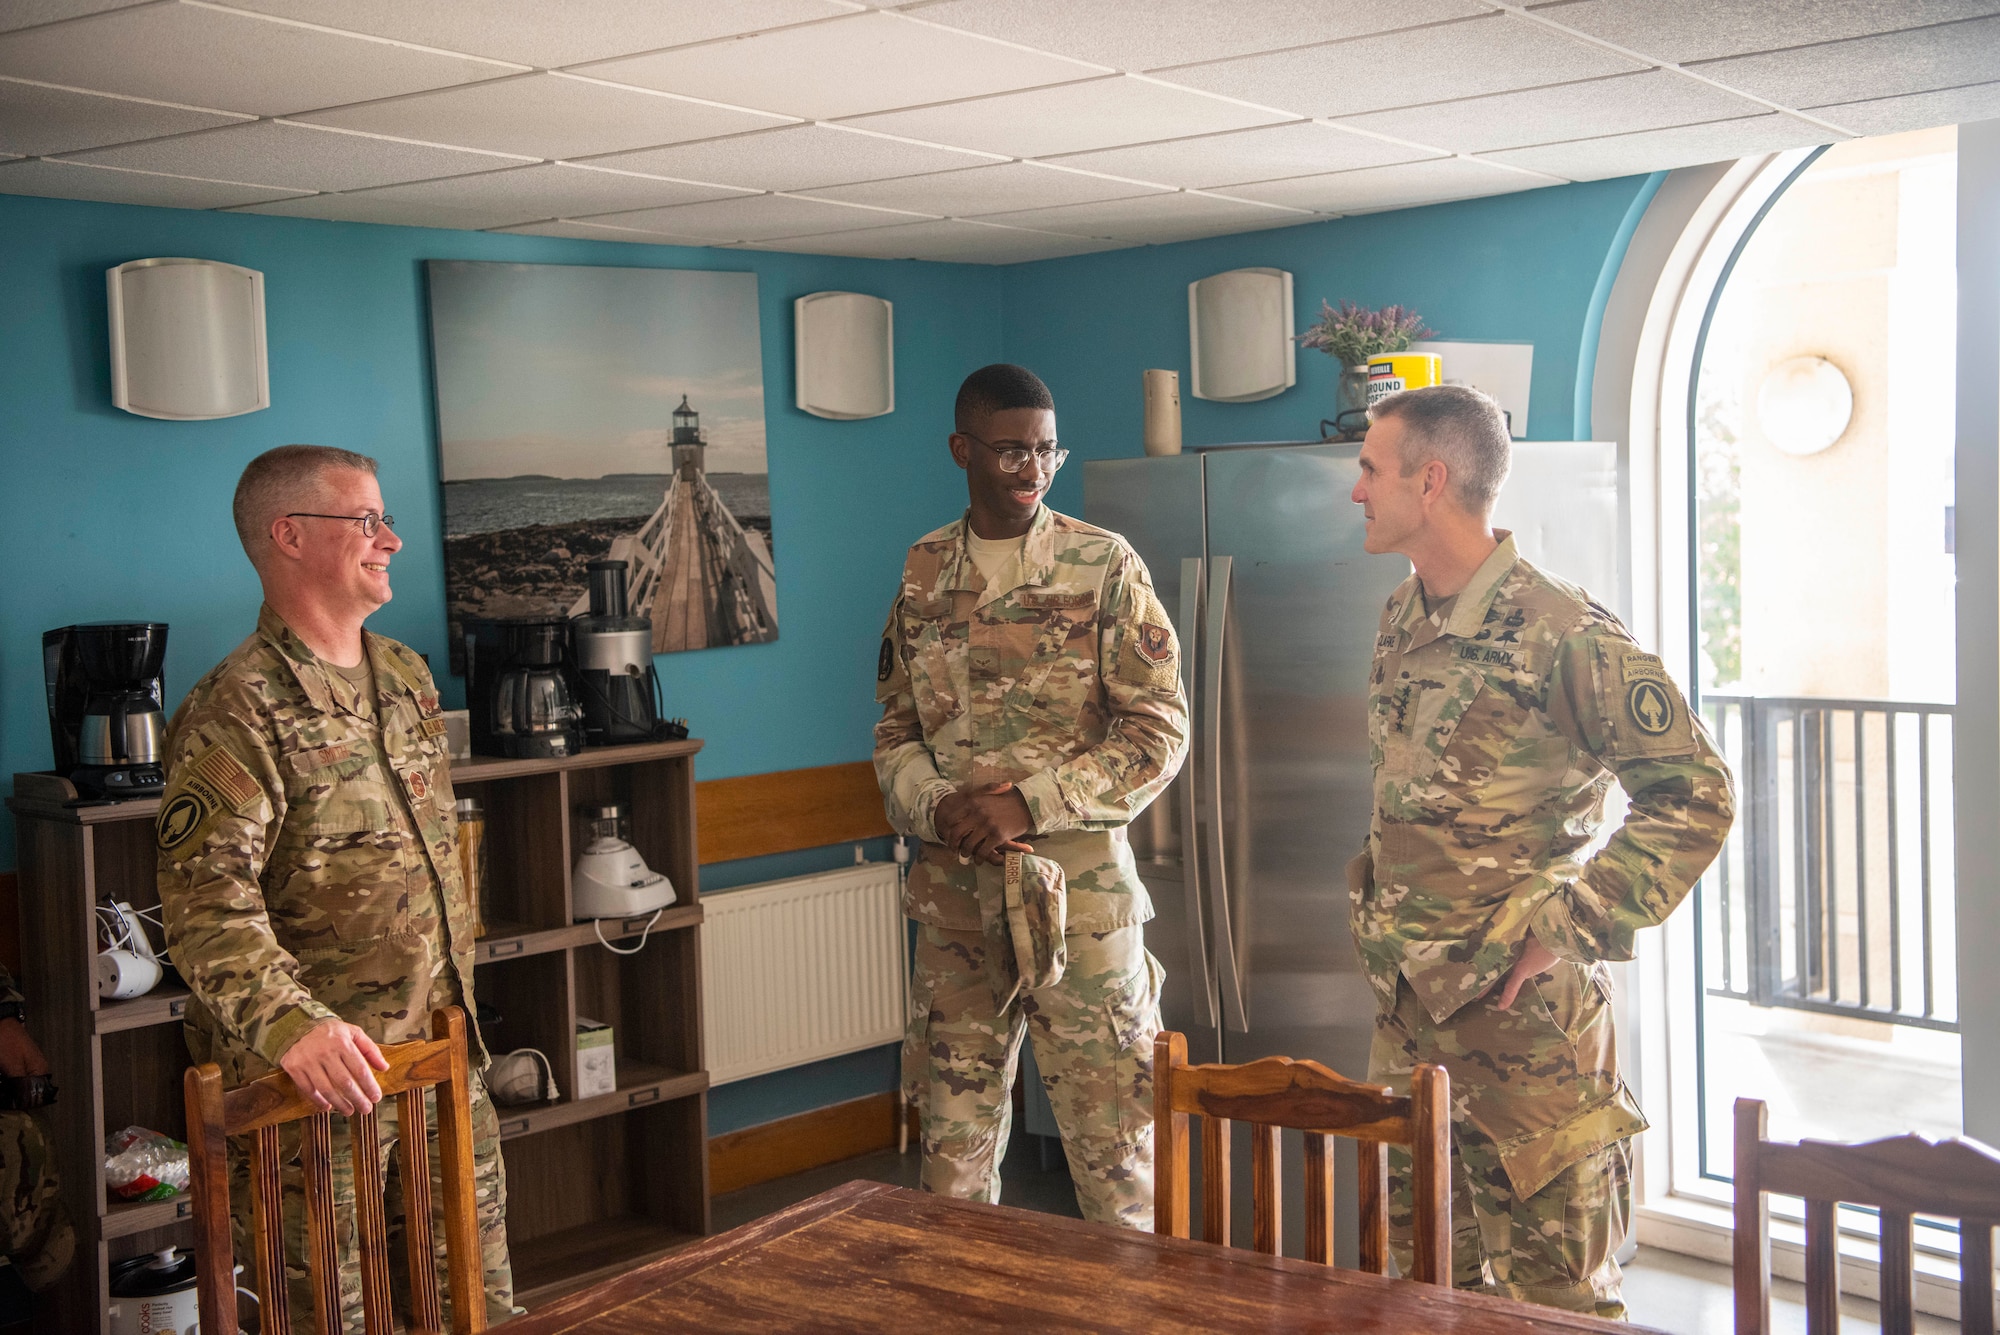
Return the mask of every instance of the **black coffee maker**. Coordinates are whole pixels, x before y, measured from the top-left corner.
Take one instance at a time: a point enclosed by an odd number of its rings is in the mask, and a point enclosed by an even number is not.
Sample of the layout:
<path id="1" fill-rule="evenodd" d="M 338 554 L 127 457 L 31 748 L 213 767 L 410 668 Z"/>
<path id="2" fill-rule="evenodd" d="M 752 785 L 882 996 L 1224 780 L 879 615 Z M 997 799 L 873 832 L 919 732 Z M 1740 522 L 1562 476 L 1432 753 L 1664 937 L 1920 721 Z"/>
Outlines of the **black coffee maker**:
<path id="1" fill-rule="evenodd" d="M 477 753 L 512 758 L 564 757 L 577 754 L 585 744 L 578 685 L 568 650 L 568 621 L 554 618 L 519 618 L 494 620 L 467 619 L 463 624 L 473 751 Z"/>
<path id="2" fill-rule="evenodd" d="M 163 790 L 165 722 L 162 671 L 168 631 L 167 624 L 118 622 L 74 625 L 44 632 L 43 653 L 55 769 L 87 796 L 109 798 L 158 796 Z"/>
<path id="3" fill-rule="evenodd" d="M 660 734 L 657 676 L 654 669 L 651 619 L 627 615 L 627 562 L 615 558 L 588 562 L 589 614 L 572 618 L 571 627 L 582 697 L 583 724 L 587 741 L 594 746 L 654 741 Z"/>

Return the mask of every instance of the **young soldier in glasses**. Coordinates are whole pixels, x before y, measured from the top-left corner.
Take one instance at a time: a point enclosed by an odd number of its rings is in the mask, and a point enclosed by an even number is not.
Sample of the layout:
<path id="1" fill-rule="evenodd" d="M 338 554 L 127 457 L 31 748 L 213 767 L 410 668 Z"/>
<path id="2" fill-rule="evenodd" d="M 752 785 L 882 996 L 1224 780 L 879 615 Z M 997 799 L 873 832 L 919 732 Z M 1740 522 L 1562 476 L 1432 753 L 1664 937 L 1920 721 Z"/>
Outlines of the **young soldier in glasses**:
<path id="1" fill-rule="evenodd" d="M 1085 1218 L 1149 1230 L 1153 1218 L 1152 1044 L 1158 1029 L 1159 964 L 1145 951 L 1141 925 L 1153 915 L 1123 831 L 1180 768 L 1189 735 L 1175 636 L 1140 558 L 1117 536 L 1047 509 L 1042 498 L 1067 453 L 1058 445 L 1053 401 L 1044 383 L 1025 368 L 998 364 L 974 372 L 960 388 L 949 449 L 969 484 L 967 513 L 911 547 L 878 654 L 875 765 L 893 827 L 923 841 L 903 907 L 920 924 L 904 1057 L 904 1087 L 922 1113 L 923 1187 L 940 1194 L 996 1202 L 1020 1043 L 1030 1035 Z"/>

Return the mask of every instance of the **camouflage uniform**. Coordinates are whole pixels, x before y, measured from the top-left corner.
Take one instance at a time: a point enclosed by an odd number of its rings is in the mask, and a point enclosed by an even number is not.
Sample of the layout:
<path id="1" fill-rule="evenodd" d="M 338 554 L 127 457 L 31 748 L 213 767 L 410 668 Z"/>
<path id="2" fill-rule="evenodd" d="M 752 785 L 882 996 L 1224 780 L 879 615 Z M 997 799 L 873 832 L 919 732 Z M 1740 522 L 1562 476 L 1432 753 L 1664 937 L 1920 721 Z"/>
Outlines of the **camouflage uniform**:
<path id="1" fill-rule="evenodd" d="M 989 585 L 967 554 L 965 518 L 930 534 L 911 547 L 879 653 L 875 763 L 891 824 L 924 842 L 905 894 L 905 913 L 920 924 L 904 1057 L 905 1090 L 922 1111 L 925 1188 L 944 1194 L 994 1202 L 1009 1128 L 1010 1096 L 1023 1029 L 1031 1035 L 1085 1217 L 1145 1229 L 1152 1223 L 1151 1045 L 1158 1030 L 1159 966 L 1144 949 L 1142 924 L 1153 915 L 1123 829 L 1171 780 L 1186 752 L 1187 722 L 1175 637 L 1141 560 L 1119 537 L 1040 507 L 1018 560 Z M 939 842 L 933 819 L 939 799 L 963 786 L 1015 782 L 1033 817 L 1035 855 L 1021 860 L 1045 911 L 1008 916 L 1005 868 L 963 864 Z M 1056 941 L 1024 942 L 1021 934 L 1048 936 L 1050 907 L 1061 913 L 1062 976 L 1022 979 L 1019 959 L 1057 954 Z"/>
<path id="2" fill-rule="evenodd" d="M 378 635 L 362 635 L 375 683 L 375 700 L 321 661 L 267 605 L 255 633 L 195 685 L 172 720 L 167 741 L 168 779 L 158 822 L 158 881 L 172 960 L 193 991 L 185 1032 L 195 1061 L 217 1061 L 229 1087 L 276 1070 L 281 1055 L 316 1022 L 338 1017 L 385 1044 L 428 1038 L 432 1008 L 460 1004 L 467 1012 L 473 1065 L 483 1071 L 487 1054 L 471 1020 L 474 932 L 455 854 L 456 825 L 443 717 L 428 669 L 412 650 Z M 504 1233 L 505 1189 L 496 1115 L 479 1078 L 471 1089 L 475 1171 L 489 1322 L 512 1314 L 512 1283 Z M 346 1118 L 333 1118 L 340 1171 L 342 1286 L 349 1330 L 360 1329 L 359 1267 L 352 1236 Z M 248 1259 L 249 1196 L 246 1146 L 237 1147 L 231 1172 L 239 1254 Z M 302 1249 L 288 1256 L 295 1322 L 311 1320 Z M 303 1202 L 295 1160 L 286 1175 L 288 1238 L 302 1238 Z M 393 1103 L 377 1106 L 386 1163 L 395 1121 Z"/>
<path id="3" fill-rule="evenodd" d="M 71 1263 L 78 1239 L 60 1196 L 60 1184 L 52 1150 L 39 1115 L 31 1111 L 0 1110 L 0 1248 L 30 1290 L 40 1291 L 61 1276 Z M 0 966 L 0 1003 L 25 1001 L 6 968 Z"/>
<path id="4" fill-rule="evenodd" d="M 1617 1067 L 1606 961 L 1632 959 L 1636 930 L 1664 921 L 1718 853 L 1734 816 L 1732 776 L 1657 657 L 1641 652 L 1619 621 L 1580 591 L 1521 560 L 1506 534 L 1463 591 L 1428 613 L 1414 575 L 1390 597 L 1381 621 L 1371 677 L 1370 724 L 1375 786 L 1369 845 L 1349 868 L 1353 937 L 1380 1006 L 1370 1076 L 1396 1085 L 1418 1061 L 1441 1063 L 1451 1074 L 1455 1140 L 1454 1249 L 1457 1284 L 1604 1316 L 1623 1315 L 1616 1259 L 1627 1202 L 1625 1141 L 1647 1125 Z M 1498 989 L 1531 934 L 1560 959 L 1522 987 L 1512 1011 L 1497 1008 Z M 1604 800 L 1614 778 L 1631 798 L 1630 814 L 1600 853 L 1578 860 L 1602 826 Z"/>

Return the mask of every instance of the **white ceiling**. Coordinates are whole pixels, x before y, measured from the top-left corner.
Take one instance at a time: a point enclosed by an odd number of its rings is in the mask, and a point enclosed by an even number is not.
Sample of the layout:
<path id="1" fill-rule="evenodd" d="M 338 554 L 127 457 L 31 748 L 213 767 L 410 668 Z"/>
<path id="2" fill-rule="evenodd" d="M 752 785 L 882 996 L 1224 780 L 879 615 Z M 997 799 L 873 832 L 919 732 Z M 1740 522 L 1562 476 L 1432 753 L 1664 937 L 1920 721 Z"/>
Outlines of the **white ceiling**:
<path id="1" fill-rule="evenodd" d="M 664 244 L 726 245 L 868 257 L 1006 263 L 1310 222 L 1314 219 L 1592 180 L 1829 141 L 2000 116 L 2000 0 L 882 0 L 0 0 L 0 193 Z"/>

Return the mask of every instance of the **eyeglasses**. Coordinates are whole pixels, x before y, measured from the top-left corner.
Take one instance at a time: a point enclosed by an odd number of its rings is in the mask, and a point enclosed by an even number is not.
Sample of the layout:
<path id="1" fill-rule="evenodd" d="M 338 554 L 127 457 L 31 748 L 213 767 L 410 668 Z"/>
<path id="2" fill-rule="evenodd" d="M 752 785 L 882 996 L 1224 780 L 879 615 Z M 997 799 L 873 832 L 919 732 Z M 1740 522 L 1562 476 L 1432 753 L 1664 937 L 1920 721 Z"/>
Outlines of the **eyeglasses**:
<path id="1" fill-rule="evenodd" d="M 1031 453 L 1044 473 L 1053 473 L 1061 468 L 1069 455 L 1069 451 L 1048 442 L 1032 450 L 1019 442 L 988 442 L 968 432 L 960 433 L 996 452 L 999 466 L 1004 472 L 1015 473 L 1025 468 Z"/>
<path id="2" fill-rule="evenodd" d="M 309 512 L 294 512 L 283 516 L 288 518 L 309 517 L 324 518 L 359 523 L 364 537 L 373 537 L 379 527 L 387 527 L 393 530 L 395 522 L 393 515 L 375 512 L 371 510 L 359 516 L 345 515 L 321 514 Z"/>

